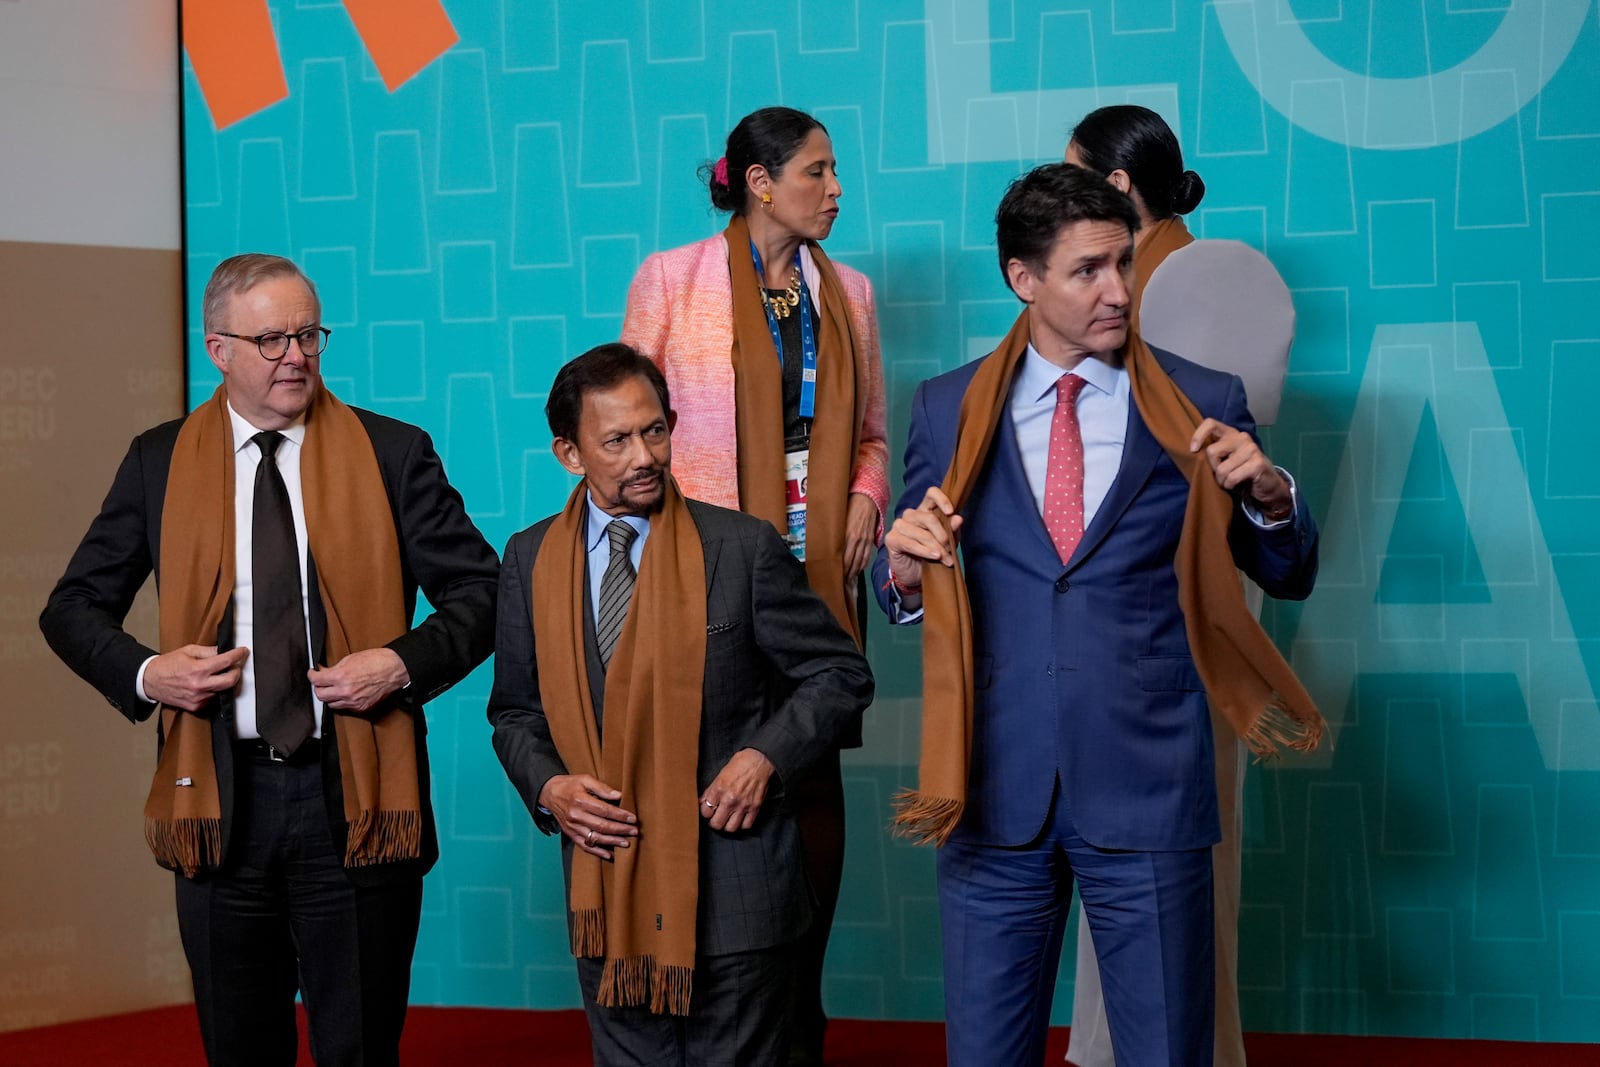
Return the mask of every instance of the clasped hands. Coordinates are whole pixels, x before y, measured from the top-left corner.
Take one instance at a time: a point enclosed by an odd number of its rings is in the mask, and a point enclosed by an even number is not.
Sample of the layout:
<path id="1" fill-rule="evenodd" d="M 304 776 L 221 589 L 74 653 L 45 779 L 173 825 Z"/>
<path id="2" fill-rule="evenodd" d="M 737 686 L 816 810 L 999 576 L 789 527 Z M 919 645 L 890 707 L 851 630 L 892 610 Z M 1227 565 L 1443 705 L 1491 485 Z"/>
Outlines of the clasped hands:
<path id="1" fill-rule="evenodd" d="M 627 848 L 639 834 L 638 815 L 620 806 L 621 792 L 590 775 L 554 775 L 543 785 L 538 800 L 539 806 L 553 815 L 562 831 L 580 851 L 610 862 L 615 848 Z M 732 833 L 751 829 L 759 814 L 775 766 L 760 752 L 750 747 L 737 751 L 699 798 L 699 815 L 716 831 Z"/>
<path id="2" fill-rule="evenodd" d="M 921 607 L 922 565 L 933 561 L 953 568 L 958 537 L 963 520 L 940 487 L 929 487 L 918 507 L 904 510 L 885 535 L 890 574 L 905 610 L 913 613 Z M 1199 424 L 1189 442 L 1190 453 L 1202 453 L 1219 486 L 1237 497 L 1248 497 L 1267 519 L 1282 519 L 1292 510 L 1293 500 L 1289 483 L 1265 455 L 1251 435 L 1209 417 Z"/>
<path id="3" fill-rule="evenodd" d="M 219 694 L 236 689 L 250 651 L 242 646 L 219 653 L 217 647 L 191 644 L 161 655 L 151 661 L 144 675 L 144 691 L 152 701 L 198 714 Z M 364 714 L 410 682 L 409 672 L 398 654 L 385 646 L 352 653 L 331 667 L 312 668 L 307 675 L 315 695 L 329 707 L 350 714 Z"/>

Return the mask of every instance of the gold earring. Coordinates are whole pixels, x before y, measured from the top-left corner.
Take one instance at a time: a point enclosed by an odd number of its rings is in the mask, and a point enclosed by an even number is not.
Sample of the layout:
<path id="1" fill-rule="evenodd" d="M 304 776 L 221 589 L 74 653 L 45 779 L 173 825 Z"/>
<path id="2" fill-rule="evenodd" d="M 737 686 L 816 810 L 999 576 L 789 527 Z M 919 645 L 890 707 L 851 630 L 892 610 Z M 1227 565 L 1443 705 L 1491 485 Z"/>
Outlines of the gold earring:
<path id="1" fill-rule="evenodd" d="M 763 193 L 761 198 L 762 204 L 770 206 L 772 202 L 772 200 L 770 193 Z"/>

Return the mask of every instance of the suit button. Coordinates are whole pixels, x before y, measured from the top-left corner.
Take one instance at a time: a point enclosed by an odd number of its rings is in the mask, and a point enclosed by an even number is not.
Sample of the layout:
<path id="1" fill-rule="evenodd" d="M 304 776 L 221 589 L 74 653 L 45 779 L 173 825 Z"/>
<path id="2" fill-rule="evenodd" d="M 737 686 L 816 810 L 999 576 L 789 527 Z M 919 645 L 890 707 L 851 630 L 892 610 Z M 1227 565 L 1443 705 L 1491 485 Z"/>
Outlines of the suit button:
<path id="1" fill-rule="evenodd" d="M 1070 583 L 1066 577 L 1062 575 L 1054 584 L 1055 590 L 1059 593 L 1064 593 L 1070 589 Z"/>

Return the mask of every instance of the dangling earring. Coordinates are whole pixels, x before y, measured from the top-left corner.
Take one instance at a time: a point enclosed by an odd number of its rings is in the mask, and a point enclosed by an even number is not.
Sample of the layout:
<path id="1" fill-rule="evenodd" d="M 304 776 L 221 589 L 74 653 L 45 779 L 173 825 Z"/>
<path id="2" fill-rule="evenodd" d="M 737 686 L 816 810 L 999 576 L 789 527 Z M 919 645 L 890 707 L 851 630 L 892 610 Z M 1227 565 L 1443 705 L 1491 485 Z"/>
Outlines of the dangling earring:
<path id="1" fill-rule="evenodd" d="M 770 193 L 763 193 L 761 197 L 761 201 L 764 206 L 770 209 L 772 202 L 772 198 Z"/>

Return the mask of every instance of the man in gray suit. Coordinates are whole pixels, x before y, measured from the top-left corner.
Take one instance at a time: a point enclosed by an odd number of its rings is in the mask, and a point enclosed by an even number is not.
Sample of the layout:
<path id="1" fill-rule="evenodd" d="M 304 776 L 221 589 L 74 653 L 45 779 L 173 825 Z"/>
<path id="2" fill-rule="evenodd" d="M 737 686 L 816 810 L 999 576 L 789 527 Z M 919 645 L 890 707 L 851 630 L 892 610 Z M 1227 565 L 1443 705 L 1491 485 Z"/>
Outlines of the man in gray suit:
<path id="1" fill-rule="evenodd" d="M 626 345 L 608 343 L 566 364 L 553 384 L 546 410 L 559 462 L 582 479 L 563 512 L 511 537 L 501 570 L 494 683 L 488 709 L 497 754 L 541 831 L 561 834 L 572 941 L 597 1064 L 782 1063 L 787 1057 L 788 948 L 810 921 L 811 903 L 784 784 L 858 725 L 874 689 L 870 670 L 771 525 L 750 516 L 681 497 L 670 475 L 672 413 L 665 379 L 651 362 Z"/>

